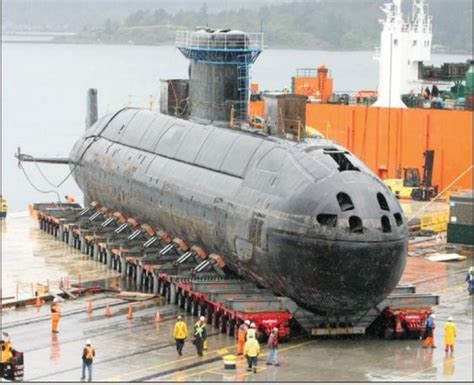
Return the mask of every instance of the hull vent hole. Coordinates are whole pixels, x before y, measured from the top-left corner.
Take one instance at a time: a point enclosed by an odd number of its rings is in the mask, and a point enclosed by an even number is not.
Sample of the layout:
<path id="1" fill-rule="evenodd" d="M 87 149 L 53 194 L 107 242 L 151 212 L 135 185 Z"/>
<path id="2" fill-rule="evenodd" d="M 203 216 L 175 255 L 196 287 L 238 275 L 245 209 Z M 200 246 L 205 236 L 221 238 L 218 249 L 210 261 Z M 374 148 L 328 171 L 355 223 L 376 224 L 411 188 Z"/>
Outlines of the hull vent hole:
<path id="1" fill-rule="evenodd" d="M 394 216 L 397 226 L 401 226 L 403 223 L 403 219 L 401 214 L 399 213 L 395 213 Z"/>
<path id="2" fill-rule="evenodd" d="M 384 233 L 388 233 L 391 232 L 391 227 L 389 218 L 386 216 L 382 216 L 381 221 L 382 229 Z"/>
<path id="3" fill-rule="evenodd" d="M 337 198 L 341 211 L 349 211 L 354 209 L 354 206 L 351 199 L 346 193 L 341 192 L 337 194 Z"/>
<path id="4" fill-rule="evenodd" d="M 335 227 L 337 223 L 337 215 L 329 214 L 321 214 L 317 215 L 317 220 L 320 225 L 325 226 L 331 227 Z"/>
<path id="5" fill-rule="evenodd" d="M 349 224 L 350 232 L 355 233 L 363 233 L 363 224 L 361 218 L 357 216 L 351 216 L 349 219 Z"/>
<path id="6" fill-rule="evenodd" d="M 377 198 L 379 205 L 381 209 L 386 211 L 390 211 L 387 201 L 383 194 L 379 193 L 377 193 Z"/>

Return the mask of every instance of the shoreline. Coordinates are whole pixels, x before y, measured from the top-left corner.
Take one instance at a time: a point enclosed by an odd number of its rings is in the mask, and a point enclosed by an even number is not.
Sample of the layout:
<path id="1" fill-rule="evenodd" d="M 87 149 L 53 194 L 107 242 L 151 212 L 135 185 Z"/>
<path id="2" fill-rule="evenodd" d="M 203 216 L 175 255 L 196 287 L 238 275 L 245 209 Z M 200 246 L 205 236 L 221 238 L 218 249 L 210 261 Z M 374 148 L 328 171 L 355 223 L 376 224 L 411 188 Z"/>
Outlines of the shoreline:
<path id="1" fill-rule="evenodd" d="M 37 40 L 33 39 L 29 40 L 2 40 L 2 44 L 43 44 L 66 45 L 92 45 L 115 46 L 125 46 L 148 47 L 174 47 L 174 42 L 171 41 L 161 44 L 132 43 L 120 42 L 114 43 L 110 42 L 90 41 L 68 41 L 56 40 L 53 38 L 50 40 Z M 375 50 L 361 49 L 347 49 L 325 48 L 292 47 L 282 46 L 275 46 L 273 47 L 265 47 L 265 50 L 286 50 L 291 51 L 293 50 L 310 51 L 339 52 L 371 52 Z M 438 55 L 461 55 L 474 57 L 474 52 L 462 51 L 457 51 L 433 50 L 431 54 Z"/>

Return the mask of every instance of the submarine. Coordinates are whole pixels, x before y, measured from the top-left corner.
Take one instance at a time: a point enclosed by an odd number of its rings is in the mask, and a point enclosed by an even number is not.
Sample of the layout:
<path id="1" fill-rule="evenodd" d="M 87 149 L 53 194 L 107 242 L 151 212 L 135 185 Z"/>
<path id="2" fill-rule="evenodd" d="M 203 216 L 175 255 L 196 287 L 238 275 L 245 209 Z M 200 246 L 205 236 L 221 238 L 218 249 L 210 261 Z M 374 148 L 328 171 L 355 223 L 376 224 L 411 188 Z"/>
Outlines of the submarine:
<path id="1" fill-rule="evenodd" d="M 177 47 L 190 61 L 188 81 L 168 81 L 166 92 L 162 92 L 161 103 L 170 107 L 158 112 L 134 108 L 124 108 L 100 118 L 88 128 L 72 149 L 69 160 L 72 175 L 88 201 L 93 201 L 153 226 L 220 255 L 230 270 L 278 294 L 288 296 L 301 306 L 319 314 L 347 314 L 371 308 L 381 302 L 398 284 L 406 262 L 408 239 L 408 228 L 399 202 L 377 176 L 355 156 L 342 146 L 323 138 L 290 139 L 229 125 L 229 121 L 244 121 L 247 114 L 249 68 L 263 49 L 263 36 L 239 31 L 199 28 L 177 33 Z"/>

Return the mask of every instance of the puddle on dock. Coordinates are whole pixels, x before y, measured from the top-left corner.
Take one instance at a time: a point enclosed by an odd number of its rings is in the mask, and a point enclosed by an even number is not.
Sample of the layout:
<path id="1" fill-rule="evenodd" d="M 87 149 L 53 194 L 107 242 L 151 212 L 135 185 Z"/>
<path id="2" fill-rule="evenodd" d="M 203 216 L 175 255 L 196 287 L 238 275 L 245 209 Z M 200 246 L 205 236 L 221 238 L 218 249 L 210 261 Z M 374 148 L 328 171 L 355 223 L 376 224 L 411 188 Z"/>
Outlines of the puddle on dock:
<path id="1" fill-rule="evenodd" d="M 109 269 L 103 264 L 94 261 L 89 257 L 70 247 L 64 243 L 55 239 L 40 230 L 36 221 L 25 215 L 11 216 L 1 221 L 1 232 L 2 288 L 1 297 L 6 301 L 17 299 L 33 298 L 37 283 L 45 284 L 49 283 L 50 291 L 54 292 L 58 290 L 61 279 L 64 281 L 68 279 L 70 284 L 118 277 L 119 273 Z"/>

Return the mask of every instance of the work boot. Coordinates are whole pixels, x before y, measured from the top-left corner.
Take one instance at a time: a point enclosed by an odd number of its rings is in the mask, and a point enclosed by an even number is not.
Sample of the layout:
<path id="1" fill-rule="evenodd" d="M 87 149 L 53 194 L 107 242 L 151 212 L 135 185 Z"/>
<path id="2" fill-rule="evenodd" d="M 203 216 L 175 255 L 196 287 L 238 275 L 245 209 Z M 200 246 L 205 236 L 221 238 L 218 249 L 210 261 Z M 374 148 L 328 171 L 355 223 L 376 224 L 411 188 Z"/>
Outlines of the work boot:
<path id="1" fill-rule="evenodd" d="M 266 365 L 272 365 L 272 363 L 268 362 L 266 362 Z"/>
<path id="2" fill-rule="evenodd" d="M 281 366 L 279 365 L 281 364 L 278 363 L 274 364 L 274 366 Z"/>
<path id="3" fill-rule="evenodd" d="M 252 371 L 252 369 L 253 368 L 249 367 L 248 366 L 247 371 Z"/>
<path id="4" fill-rule="evenodd" d="M 257 369 L 255 367 L 253 370 L 253 373 L 256 373 L 257 371 Z"/>

